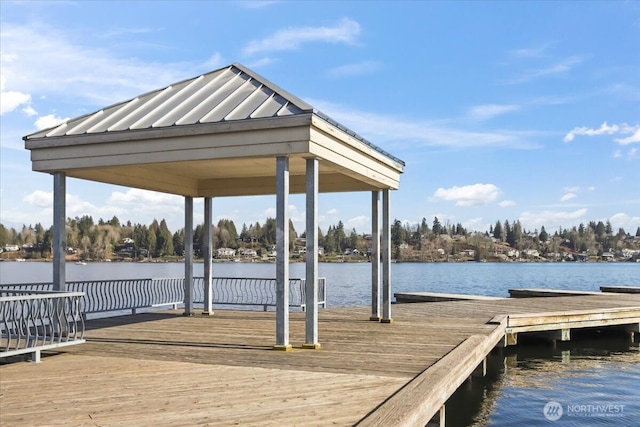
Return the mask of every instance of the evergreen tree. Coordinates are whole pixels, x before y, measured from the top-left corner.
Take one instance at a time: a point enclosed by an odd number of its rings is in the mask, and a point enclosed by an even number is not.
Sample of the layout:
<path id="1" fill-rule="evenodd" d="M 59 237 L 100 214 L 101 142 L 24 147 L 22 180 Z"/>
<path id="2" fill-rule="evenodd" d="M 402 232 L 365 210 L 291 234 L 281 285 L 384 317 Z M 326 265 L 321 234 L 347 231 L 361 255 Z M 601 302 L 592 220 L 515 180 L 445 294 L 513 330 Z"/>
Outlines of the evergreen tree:
<path id="1" fill-rule="evenodd" d="M 606 228 L 603 222 L 599 221 L 595 227 L 595 231 L 597 239 L 598 242 L 602 242 L 606 234 Z"/>
<path id="2" fill-rule="evenodd" d="M 400 221 L 396 219 L 393 223 L 391 227 L 390 235 L 392 246 L 397 247 L 401 245 L 402 243 L 406 242 L 406 233 Z"/>
<path id="3" fill-rule="evenodd" d="M 432 229 L 433 233 L 437 236 L 443 233 L 442 225 L 440 223 L 440 222 L 437 217 L 434 217 L 434 219 Z"/>
<path id="4" fill-rule="evenodd" d="M 149 252 L 151 257 L 156 257 L 160 256 L 160 249 L 158 245 L 159 225 L 158 222 L 155 218 L 152 223 L 149 227 Z"/>
<path id="5" fill-rule="evenodd" d="M 114 215 L 112 219 L 109 222 L 109 224 L 115 227 L 121 227 L 119 219 Z"/>
<path id="6" fill-rule="evenodd" d="M 4 225 L 0 224 L 0 247 L 3 248 L 8 244 L 10 243 L 9 234 L 9 232 Z M 640 232 L 640 227 L 639 230 Z"/>
<path id="7" fill-rule="evenodd" d="M 351 232 L 348 238 L 349 243 L 349 247 L 353 249 L 357 249 L 358 245 L 358 243 L 359 237 L 354 227 Z"/>
<path id="8" fill-rule="evenodd" d="M 585 235 L 586 231 L 584 224 L 580 223 L 578 230 L 579 236 L 582 237 Z"/>
<path id="9" fill-rule="evenodd" d="M 162 218 L 158 232 L 157 243 L 159 248 L 160 256 L 170 256 L 174 255 L 173 237 L 167 226 L 166 221 Z"/>
<path id="10" fill-rule="evenodd" d="M 546 231 L 544 226 L 542 226 L 539 235 L 539 240 L 542 242 L 546 242 L 548 239 L 548 234 Z"/>
<path id="11" fill-rule="evenodd" d="M 267 218 L 267 219 L 263 228 L 260 239 L 263 244 L 267 245 L 271 245 L 276 244 L 277 230 L 277 222 L 275 218 Z"/>
<path id="12" fill-rule="evenodd" d="M 184 255 L 184 229 L 181 229 L 173 234 L 172 238 L 175 255 L 182 256 Z"/>
<path id="13" fill-rule="evenodd" d="M 420 226 L 420 233 L 421 237 L 427 237 L 427 236 L 429 233 L 429 227 L 427 223 L 426 218 L 423 217 Z"/>
<path id="14" fill-rule="evenodd" d="M 242 241 L 243 242 L 251 242 L 251 237 L 249 233 L 249 229 L 246 224 L 247 223 L 243 223 L 242 229 L 239 237 Z"/>
<path id="15" fill-rule="evenodd" d="M 504 241 L 504 234 L 503 230 L 502 225 L 499 220 L 497 221 L 496 222 L 495 226 L 493 229 L 493 237 L 497 239 L 499 241 Z"/>

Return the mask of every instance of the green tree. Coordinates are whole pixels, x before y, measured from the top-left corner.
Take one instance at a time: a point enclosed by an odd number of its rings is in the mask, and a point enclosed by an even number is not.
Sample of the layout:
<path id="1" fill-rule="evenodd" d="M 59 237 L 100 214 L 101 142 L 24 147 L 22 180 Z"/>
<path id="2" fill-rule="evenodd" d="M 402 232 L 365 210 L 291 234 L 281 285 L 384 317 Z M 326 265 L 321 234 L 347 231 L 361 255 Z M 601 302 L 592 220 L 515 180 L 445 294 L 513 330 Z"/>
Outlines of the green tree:
<path id="1" fill-rule="evenodd" d="M 180 229 L 182 230 L 177 231 L 173 234 L 172 238 L 174 249 L 174 253 L 179 256 L 183 256 L 184 254 L 184 229 Z"/>
<path id="2" fill-rule="evenodd" d="M 4 225 L 0 224 L 0 247 L 4 248 L 4 246 L 10 243 L 9 236 L 9 232 Z M 640 232 L 640 227 L 639 230 Z"/>
<path id="3" fill-rule="evenodd" d="M 136 224 L 133 228 L 134 249 L 136 256 L 141 256 L 145 251 L 149 256 L 150 248 L 150 236 L 149 231 L 146 225 Z"/>
<path id="4" fill-rule="evenodd" d="M 79 234 L 80 239 L 85 236 L 89 236 L 90 232 L 94 225 L 93 220 L 91 216 L 85 215 L 80 218 L 76 217 L 76 221 L 77 227 Z"/>
<path id="5" fill-rule="evenodd" d="M 109 224 L 115 227 L 120 227 L 121 225 L 119 219 L 114 215 L 112 219 L 108 222 Z"/>
<path id="6" fill-rule="evenodd" d="M 420 228 L 420 233 L 421 237 L 427 237 L 430 231 L 425 217 L 423 217 L 421 221 Z"/>
<path id="7" fill-rule="evenodd" d="M 391 227 L 391 235 L 390 235 L 392 246 L 398 247 L 407 240 L 406 231 L 399 220 L 395 219 Z"/>
<path id="8" fill-rule="evenodd" d="M 443 231 L 442 225 L 441 224 L 437 217 L 434 217 L 433 225 L 432 226 L 432 230 L 434 235 L 439 236 Z"/>
<path id="9" fill-rule="evenodd" d="M 52 226 L 47 230 L 45 231 L 42 239 L 41 246 L 42 256 L 43 258 L 47 258 L 51 255 L 51 251 L 53 242 L 53 226 Z"/>
<path id="10" fill-rule="evenodd" d="M 499 241 L 504 241 L 504 234 L 501 222 L 499 221 L 500 220 L 496 221 L 495 227 L 493 229 L 493 237 L 497 239 Z"/>
<path id="11" fill-rule="evenodd" d="M 149 250 L 150 256 L 155 257 L 160 257 L 160 251 L 158 245 L 159 226 L 158 222 L 155 218 L 152 223 L 149 227 Z"/>
<path id="12" fill-rule="evenodd" d="M 605 224 L 601 221 L 599 221 L 595 227 L 596 239 L 598 242 L 602 242 L 606 234 L 606 229 Z"/>
<path id="13" fill-rule="evenodd" d="M 549 237 L 547 232 L 546 231 L 544 226 L 542 226 L 539 235 L 539 240 L 542 242 L 547 242 L 548 238 Z"/>
<path id="14" fill-rule="evenodd" d="M 159 249 L 159 256 L 170 256 L 174 255 L 173 237 L 164 219 L 162 219 L 159 228 L 157 232 L 157 245 Z"/>
<path id="15" fill-rule="evenodd" d="M 261 242 L 265 245 L 271 245 L 276 244 L 277 230 L 277 223 L 275 218 L 267 218 L 265 223 L 261 230 L 261 234 L 260 238 Z"/>

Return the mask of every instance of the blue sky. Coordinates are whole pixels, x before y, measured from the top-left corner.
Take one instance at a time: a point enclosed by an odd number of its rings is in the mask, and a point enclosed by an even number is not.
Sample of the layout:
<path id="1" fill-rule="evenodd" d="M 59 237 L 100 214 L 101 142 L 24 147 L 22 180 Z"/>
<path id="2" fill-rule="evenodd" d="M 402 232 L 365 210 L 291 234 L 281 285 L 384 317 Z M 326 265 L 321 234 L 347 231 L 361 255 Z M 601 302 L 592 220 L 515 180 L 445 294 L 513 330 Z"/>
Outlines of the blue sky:
<path id="1" fill-rule="evenodd" d="M 1 101 L 0 222 L 9 227 L 52 222 L 52 177 L 32 171 L 22 137 L 37 130 L 235 62 L 241 62 L 407 163 L 398 192 L 391 193 L 391 217 L 415 224 L 425 217 L 484 231 L 497 220 L 519 220 L 527 230 L 569 227 L 591 220 L 604 220 L 633 233 L 640 224 L 640 2 L 280 2 L 276 1 L 204 2 L 14 2 L 0 1 Z M 148 224 L 155 218 L 165 218 L 172 232 L 183 226 L 183 198 L 71 179 L 67 183 L 67 216 L 87 216 Z M 370 231 L 370 193 L 321 194 L 319 200 L 320 225 L 323 230 L 341 220 L 348 229 Z M 238 227 L 275 216 L 275 197 L 215 198 L 214 217 L 233 219 Z M 298 232 L 304 229 L 304 196 L 290 196 L 290 213 Z M 196 223 L 202 222 L 201 201 L 196 201 Z"/>

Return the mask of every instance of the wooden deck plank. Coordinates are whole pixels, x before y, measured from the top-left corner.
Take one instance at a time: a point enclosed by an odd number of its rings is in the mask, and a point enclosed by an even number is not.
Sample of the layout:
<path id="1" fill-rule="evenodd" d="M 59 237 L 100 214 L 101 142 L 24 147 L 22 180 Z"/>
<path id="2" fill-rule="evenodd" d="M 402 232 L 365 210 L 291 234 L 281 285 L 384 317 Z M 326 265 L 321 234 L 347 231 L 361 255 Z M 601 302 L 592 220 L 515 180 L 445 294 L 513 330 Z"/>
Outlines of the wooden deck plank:
<path id="1" fill-rule="evenodd" d="M 369 421 L 378 419 L 374 409 L 404 389 L 416 388 L 413 398 L 404 402 L 411 406 L 420 405 L 420 419 L 436 412 L 451 389 L 492 346 L 477 344 L 478 352 L 473 358 L 447 358 L 448 369 L 439 369 L 445 357 L 471 337 L 479 343 L 489 343 L 488 337 L 496 335 L 497 325 L 489 323 L 496 316 L 512 315 L 516 318 L 553 311 L 554 307 L 564 312 L 587 310 L 613 312 L 621 308 L 640 307 L 640 294 L 604 294 L 574 297 L 541 298 L 457 301 L 422 304 L 398 304 L 393 307 L 394 324 L 384 324 L 369 321 L 369 307 L 337 307 L 319 311 L 320 350 L 301 350 L 304 339 L 304 313 L 291 313 L 290 340 L 294 348 L 292 352 L 271 351 L 275 334 L 275 312 L 217 310 L 214 316 L 183 317 L 178 310 L 88 321 L 85 344 L 68 347 L 39 364 L 17 363 L 0 366 L 0 425 L 99 425 L 103 426 L 140 425 L 283 425 L 353 425 L 369 414 Z M 440 384 L 436 398 L 432 398 L 417 384 L 429 385 Z"/>
<path id="2" fill-rule="evenodd" d="M 485 300 L 483 301 L 491 300 L 504 299 L 501 297 L 497 297 L 477 295 L 444 293 L 424 292 L 403 292 L 394 294 L 397 303 L 435 302 L 468 300 Z"/>
<path id="3" fill-rule="evenodd" d="M 509 289 L 508 291 L 511 298 L 520 298 L 543 297 L 575 296 L 592 295 L 599 295 L 602 293 L 595 291 L 588 291 L 568 290 L 546 289 L 537 288 L 533 289 L 522 289 Z"/>
<path id="4" fill-rule="evenodd" d="M 640 294 L 640 286 L 601 286 L 600 289 L 602 292 L 625 293 L 635 293 Z"/>

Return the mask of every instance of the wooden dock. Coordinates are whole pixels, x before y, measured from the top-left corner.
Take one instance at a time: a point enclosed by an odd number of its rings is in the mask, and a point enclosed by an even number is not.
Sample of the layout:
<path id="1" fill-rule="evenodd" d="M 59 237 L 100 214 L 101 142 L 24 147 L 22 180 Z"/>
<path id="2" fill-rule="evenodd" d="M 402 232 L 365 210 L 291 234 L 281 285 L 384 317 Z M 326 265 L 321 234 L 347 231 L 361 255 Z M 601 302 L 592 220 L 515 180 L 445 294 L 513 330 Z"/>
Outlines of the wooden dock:
<path id="1" fill-rule="evenodd" d="M 272 351 L 275 328 L 275 313 L 269 312 L 219 310 L 212 316 L 183 317 L 178 310 L 88 321 L 85 344 L 66 348 L 37 364 L 22 362 L 0 366 L 0 426 L 42 425 L 59 426 L 185 425 L 350 425 L 373 426 L 424 424 L 440 411 L 448 398 L 483 362 L 493 347 L 503 343 L 511 319 L 540 319 L 555 313 L 555 320 L 548 327 L 559 327 L 577 316 L 588 317 L 590 326 L 624 324 L 634 333 L 640 325 L 640 294 L 604 294 L 598 295 L 541 298 L 455 301 L 394 305 L 392 325 L 369 321 L 369 307 L 328 308 L 319 312 L 320 350 L 304 350 L 304 313 L 291 313 L 291 352 Z"/>

